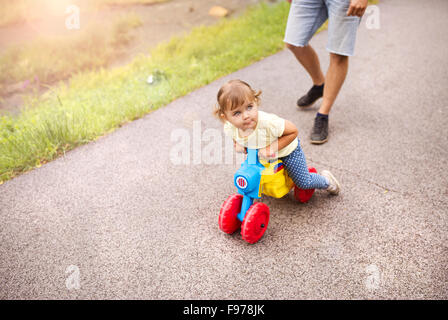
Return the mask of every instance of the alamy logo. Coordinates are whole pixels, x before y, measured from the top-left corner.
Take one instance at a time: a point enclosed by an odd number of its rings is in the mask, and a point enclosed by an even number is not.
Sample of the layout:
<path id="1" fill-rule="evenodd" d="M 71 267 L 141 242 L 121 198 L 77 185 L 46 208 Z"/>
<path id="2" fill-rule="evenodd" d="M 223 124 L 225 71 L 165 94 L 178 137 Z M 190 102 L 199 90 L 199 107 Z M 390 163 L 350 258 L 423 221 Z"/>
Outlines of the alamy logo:
<path id="1" fill-rule="evenodd" d="M 375 29 L 380 29 L 380 10 L 378 6 L 374 5 L 371 5 L 366 8 L 366 12 L 365 13 L 367 17 L 366 18 L 366 28 L 370 30 Z"/>
<path id="2" fill-rule="evenodd" d="M 204 164 L 209 165 L 224 164 L 229 165 L 234 164 L 234 155 L 236 154 L 238 163 L 243 162 L 244 154 L 235 152 L 232 139 L 223 135 L 222 129 L 210 128 L 202 129 L 202 125 L 200 120 L 196 120 L 192 122 L 192 132 L 184 128 L 180 128 L 174 129 L 171 133 L 170 138 L 172 145 L 169 156 L 172 164 L 177 165 L 192 165 Z M 248 141 L 248 148 L 256 148 L 256 143 L 259 136 L 255 136 Z M 259 130 L 259 134 L 267 134 Z"/>
<path id="3" fill-rule="evenodd" d="M 66 9 L 65 13 L 70 15 L 65 19 L 65 25 L 68 30 L 79 30 L 80 28 L 80 10 L 78 6 L 74 5 L 69 5 Z"/>
<path id="4" fill-rule="evenodd" d="M 365 270 L 367 274 L 369 274 L 365 282 L 366 288 L 369 290 L 376 290 L 380 287 L 381 277 L 379 269 L 376 265 L 372 264 L 368 266 L 367 266 Z"/>
<path id="5" fill-rule="evenodd" d="M 71 265 L 66 268 L 65 273 L 70 273 L 69 277 L 68 277 L 65 282 L 67 290 L 80 289 L 80 271 L 78 267 L 74 265 Z"/>

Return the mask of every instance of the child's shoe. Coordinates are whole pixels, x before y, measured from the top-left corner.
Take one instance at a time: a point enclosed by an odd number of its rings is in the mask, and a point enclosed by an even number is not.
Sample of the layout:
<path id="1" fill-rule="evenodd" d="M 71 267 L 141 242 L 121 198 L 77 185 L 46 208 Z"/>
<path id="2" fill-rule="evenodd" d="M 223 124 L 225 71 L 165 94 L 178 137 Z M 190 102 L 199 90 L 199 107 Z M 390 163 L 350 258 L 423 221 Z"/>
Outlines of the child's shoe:
<path id="1" fill-rule="evenodd" d="M 327 178 L 329 182 L 329 185 L 326 190 L 331 194 L 335 195 L 339 194 L 340 189 L 340 185 L 338 181 L 336 179 L 331 173 L 331 172 L 327 170 L 323 170 L 321 173 L 321 175 Z"/>

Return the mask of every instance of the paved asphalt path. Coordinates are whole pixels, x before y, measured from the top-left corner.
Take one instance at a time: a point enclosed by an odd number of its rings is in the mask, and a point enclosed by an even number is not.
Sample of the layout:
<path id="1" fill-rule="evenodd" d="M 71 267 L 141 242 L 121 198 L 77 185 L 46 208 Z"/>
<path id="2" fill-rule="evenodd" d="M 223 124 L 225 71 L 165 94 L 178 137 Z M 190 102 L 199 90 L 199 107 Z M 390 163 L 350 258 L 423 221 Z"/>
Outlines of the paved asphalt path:
<path id="1" fill-rule="evenodd" d="M 382 0 L 380 4 L 380 30 L 367 29 L 364 17 L 359 30 L 355 57 L 350 60 L 349 74 L 331 115 L 330 141 L 322 146 L 310 145 L 308 137 L 319 103 L 307 111 L 296 110 L 295 100 L 308 89 L 311 83 L 290 52 L 285 50 L 208 85 L 94 142 L 71 151 L 63 157 L 0 185 L 0 299 L 96 299 L 101 298 L 192 299 L 347 299 L 448 298 L 448 188 L 446 171 L 448 164 L 447 94 L 448 74 L 448 2 L 443 0 Z M 259 243 L 251 246 L 243 241 L 239 233 L 229 236 L 219 230 L 217 220 L 220 207 L 225 198 L 235 191 L 232 180 L 238 161 L 228 164 L 193 164 L 175 165 L 169 156 L 177 144 L 171 141 L 171 134 L 184 131 L 193 142 L 196 128 L 207 134 L 222 127 L 210 114 L 218 88 L 226 81 L 234 78 L 243 79 L 262 91 L 262 109 L 289 119 L 296 124 L 308 162 L 319 170 L 330 169 L 342 184 L 342 192 L 337 198 L 319 190 L 308 204 L 296 203 L 290 194 L 281 199 L 262 198 L 271 208 L 271 220 L 267 231 Z M 312 39 L 325 71 L 329 60 L 325 48 L 327 34 L 325 30 Z M 79 289 L 73 289 L 74 280 L 79 275 Z M 209 144 L 203 141 L 203 152 Z"/>

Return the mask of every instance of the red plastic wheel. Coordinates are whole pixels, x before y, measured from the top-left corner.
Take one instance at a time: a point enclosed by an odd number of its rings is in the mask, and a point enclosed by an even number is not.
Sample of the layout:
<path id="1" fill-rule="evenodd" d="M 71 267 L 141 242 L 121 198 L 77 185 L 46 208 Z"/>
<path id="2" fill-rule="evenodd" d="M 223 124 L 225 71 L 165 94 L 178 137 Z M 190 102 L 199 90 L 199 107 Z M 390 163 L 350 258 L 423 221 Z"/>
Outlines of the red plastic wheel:
<path id="1" fill-rule="evenodd" d="M 222 231 L 226 233 L 231 234 L 237 230 L 241 226 L 241 221 L 236 217 L 241 210 L 243 196 L 239 194 L 231 194 L 224 202 L 220 209 L 219 218 L 219 226 Z"/>
<path id="2" fill-rule="evenodd" d="M 299 187 L 295 186 L 294 187 L 294 195 L 295 199 L 303 203 L 305 203 L 310 200 L 310 199 L 315 191 L 315 189 L 300 189 Z M 311 167 L 309 169 L 310 174 L 311 173 L 317 173 L 317 171 L 315 168 Z"/>
<path id="3" fill-rule="evenodd" d="M 241 227 L 241 232 L 242 238 L 246 241 L 251 244 L 255 243 L 262 237 L 266 230 L 268 225 L 270 213 L 269 208 L 266 204 L 260 202 L 256 202 L 249 208 L 246 214 Z"/>

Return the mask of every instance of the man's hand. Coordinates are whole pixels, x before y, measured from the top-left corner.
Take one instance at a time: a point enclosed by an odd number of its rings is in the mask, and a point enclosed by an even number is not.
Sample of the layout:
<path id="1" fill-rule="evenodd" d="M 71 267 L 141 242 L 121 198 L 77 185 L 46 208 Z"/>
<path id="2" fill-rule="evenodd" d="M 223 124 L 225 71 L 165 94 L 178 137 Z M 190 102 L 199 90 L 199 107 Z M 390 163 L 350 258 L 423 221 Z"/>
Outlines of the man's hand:
<path id="1" fill-rule="evenodd" d="M 368 4 L 368 0 L 351 0 L 349 8 L 347 12 L 347 16 L 355 16 L 362 17 L 365 12 L 366 9 Z"/>

